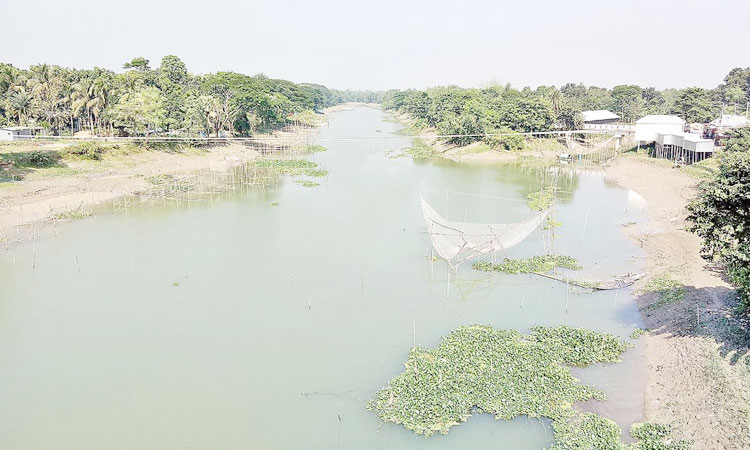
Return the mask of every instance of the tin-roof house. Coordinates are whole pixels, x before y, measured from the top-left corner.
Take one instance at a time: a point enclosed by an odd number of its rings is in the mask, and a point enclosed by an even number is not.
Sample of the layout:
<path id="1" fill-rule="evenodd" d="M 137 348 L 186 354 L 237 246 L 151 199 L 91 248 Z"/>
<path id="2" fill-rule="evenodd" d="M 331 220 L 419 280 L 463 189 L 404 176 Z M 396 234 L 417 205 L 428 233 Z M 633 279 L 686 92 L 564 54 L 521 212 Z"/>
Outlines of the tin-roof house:
<path id="1" fill-rule="evenodd" d="M 655 142 L 657 138 L 657 134 L 677 134 L 682 133 L 686 122 L 680 117 L 672 115 L 647 115 L 635 122 L 635 140 L 640 143 L 650 143 Z"/>
<path id="2" fill-rule="evenodd" d="M 611 124 L 616 123 L 620 120 L 620 116 L 614 113 L 607 110 L 593 110 L 591 111 L 584 111 L 580 114 L 582 115 L 584 124 Z"/>
<path id="3" fill-rule="evenodd" d="M 38 127 L 14 126 L 8 126 L 6 127 L 0 127 L 0 141 L 9 141 L 25 139 L 29 138 L 42 128 Z"/>

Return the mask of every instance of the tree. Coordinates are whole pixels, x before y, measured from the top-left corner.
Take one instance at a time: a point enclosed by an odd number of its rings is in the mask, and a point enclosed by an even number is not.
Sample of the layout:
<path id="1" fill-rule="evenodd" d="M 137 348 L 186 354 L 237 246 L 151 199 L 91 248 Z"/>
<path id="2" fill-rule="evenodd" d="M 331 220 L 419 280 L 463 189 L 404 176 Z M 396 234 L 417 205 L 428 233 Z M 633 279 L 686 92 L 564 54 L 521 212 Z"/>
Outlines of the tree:
<path id="1" fill-rule="evenodd" d="M 644 115 L 646 101 L 644 101 L 642 89 L 636 85 L 619 85 L 612 88 L 612 100 L 611 109 L 615 112 L 621 115 L 622 118 L 628 121 L 635 121 Z"/>
<path id="2" fill-rule="evenodd" d="M 161 126 L 165 116 L 164 101 L 162 94 L 157 88 L 149 86 L 133 93 L 122 97 L 112 108 L 111 115 L 114 125 L 130 134 L 144 134 L 157 129 Z"/>
<path id="3" fill-rule="evenodd" d="M 28 120 L 33 110 L 33 97 L 24 89 L 18 89 L 7 95 L 7 109 L 10 111 L 11 115 L 16 117 L 19 125 L 27 124 Z"/>
<path id="4" fill-rule="evenodd" d="M 176 56 L 168 55 L 163 58 L 161 64 L 157 78 L 158 87 L 160 88 L 164 96 L 164 105 L 166 113 L 165 120 L 165 126 L 169 129 L 176 129 L 181 127 L 184 118 L 185 110 L 185 99 L 184 95 L 187 84 L 189 78 L 185 64 Z"/>
<path id="5" fill-rule="evenodd" d="M 713 93 L 709 90 L 697 87 L 691 87 L 680 91 L 675 100 L 674 109 L 679 115 L 689 123 L 707 123 L 714 119 L 718 113 L 717 105 L 713 98 Z"/>
<path id="6" fill-rule="evenodd" d="M 707 259 L 718 260 L 724 263 L 731 280 L 738 288 L 745 312 L 750 308 L 750 151 L 746 151 L 727 153 L 722 157 L 718 172 L 713 179 L 700 185 L 697 197 L 688 205 L 690 229 L 703 239 L 703 254 Z"/>
<path id="7" fill-rule="evenodd" d="M 135 57 L 129 62 L 124 63 L 123 66 L 124 69 L 133 69 L 144 72 L 150 70 L 149 64 L 149 60 L 143 57 Z"/>
<path id="8" fill-rule="evenodd" d="M 748 152 L 750 149 L 750 128 L 743 127 L 730 130 L 728 133 L 728 138 L 724 149 L 726 153 L 733 152 Z"/>
<path id="9" fill-rule="evenodd" d="M 71 101 L 72 99 L 71 108 L 71 112 L 74 117 L 81 117 L 82 114 L 84 118 L 84 123 L 88 123 L 93 131 L 93 122 L 91 113 L 87 105 L 88 105 L 91 99 L 90 94 L 92 83 L 92 79 L 84 78 L 72 86 Z"/>
<path id="10" fill-rule="evenodd" d="M 226 92 L 222 98 L 210 96 L 201 96 L 200 99 L 203 109 L 206 121 L 214 132 L 218 138 L 220 131 L 228 128 L 231 134 L 233 127 L 232 125 L 238 113 L 239 109 L 231 103 L 232 95 L 230 92 Z"/>

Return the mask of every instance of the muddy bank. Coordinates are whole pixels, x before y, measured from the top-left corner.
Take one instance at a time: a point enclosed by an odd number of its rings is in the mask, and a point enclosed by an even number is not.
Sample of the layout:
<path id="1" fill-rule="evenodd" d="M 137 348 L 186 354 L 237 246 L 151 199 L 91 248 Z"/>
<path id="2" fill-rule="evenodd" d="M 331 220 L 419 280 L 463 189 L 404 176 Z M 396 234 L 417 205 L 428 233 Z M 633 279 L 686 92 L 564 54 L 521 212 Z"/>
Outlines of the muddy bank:
<path id="1" fill-rule="evenodd" d="M 648 364 L 648 379 L 645 395 L 645 416 L 647 421 L 673 424 L 679 437 L 694 440 L 694 448 L 727 449 L 750 449 L 750 369 L 747 363 L 747 334 L 745 326 L 733 311 L 733 291 L 718 268 L 707 263 L 700 255 L 700 238 L 686 230 L 686 205 L 696 193 L 697 180 L 685 173 L 643 156 L 620 157 L 606 172 L 621 186 L 634 190 L 642 199 L 649 222 L 643 226 L 625 227 L 627 235 L 640 245 L 646 254 L 648 278 L 638 283 L 642 290 L 659 277 L 672 277 L 680 283 L 678 300 L 665 304 L 657 293 L 641 293 L 637 298 L 645 325 L 650 331 L 641 337 L 645 342 L 645 353 Z"/>
<path id="2" fill-rule="evenodd" d="M 71 211 L 88 211 L 95 205 L 149 189 L 149 177 L 165 175 L 182 176 L 206 171 L 224 172 L 259 157 L 263 151 L 275 146 L 270 142 L 255 146 L 252 142 L 232 141 L 203 148 L 192 148 L 161 150 L 134 150 L 132 145 L 128 151 L 116 151 L 97 160 L 74 158 L 62 158 L 45 167 L 16 167 L 12 175 L 7 167 L 0 167 L 5 179 L 0 185 L 0 242 L 14 241 L 28 237 L 29 231 L 24 227 L 47 221 L 56 215 Z M 24 154 L 39 153 L 51 155 L 64 154 L 64 150 L 70 143 L 51 141 L 18 142 L 0 147 L 0 160 L 15 159 Z M 290 127 L 258 138 L 273 138 L 289 143 L 306 143 L 317 131 L 317 127 Z M 321 114 L 318 126 L 326 126 L 327 115 L 336 111 L 351 109 L 363 105 L 347 103 L 328 108 Z M 15 177 L 14 181 L 7 181 L 8 175 Z"/>

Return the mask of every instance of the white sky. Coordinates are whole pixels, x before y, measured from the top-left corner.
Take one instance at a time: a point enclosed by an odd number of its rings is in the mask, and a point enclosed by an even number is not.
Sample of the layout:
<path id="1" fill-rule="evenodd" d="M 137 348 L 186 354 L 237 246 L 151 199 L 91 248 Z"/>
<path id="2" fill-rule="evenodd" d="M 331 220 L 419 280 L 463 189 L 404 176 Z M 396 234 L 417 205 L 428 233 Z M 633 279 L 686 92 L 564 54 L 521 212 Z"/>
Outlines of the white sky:
<path id="1" fill-rule="evenodd" d="M 517 87 L 578 82 L 609 87 L 626 82 L 659 88 L 692 86 L 715 87 L 732 67 L 750 67 L 750 25 L 750 0 L 473 0 L 455 1 L 431 0 L 382 0 L 365 2 L 352 0 L 179 0 L 5 0 L 0 10 L 2 29 L 0 60 L 23 68 L 40 61 L 78 68 L 103 67 L 119 71 L 123 63 L 135 56 L 145 56 L 155 68 L 163 55 L 177 54 L 194 74 L 230 70 L 251 75 L 261 72 L 276 78 L 318 83 L 337 88 L 374 89 L 403 88 L 455 84 L 467 87 L 509 82 Z"/>

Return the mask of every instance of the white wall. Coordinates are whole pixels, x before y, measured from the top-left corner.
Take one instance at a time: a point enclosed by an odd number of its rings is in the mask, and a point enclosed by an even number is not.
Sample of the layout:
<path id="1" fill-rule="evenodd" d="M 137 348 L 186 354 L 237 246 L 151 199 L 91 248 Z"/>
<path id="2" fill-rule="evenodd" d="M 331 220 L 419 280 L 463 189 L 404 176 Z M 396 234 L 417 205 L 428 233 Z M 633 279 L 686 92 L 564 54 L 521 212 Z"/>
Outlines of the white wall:
<path id="1" fill-rule="evenodd" d="M 635 123 L 635 141 L 650 143 L 656 141 L 656 133 L 667 134 L 677 134 L 682 133 L 683 125 L 681 124 L 648 123 L 640 123 L 642 124 Z"/>

